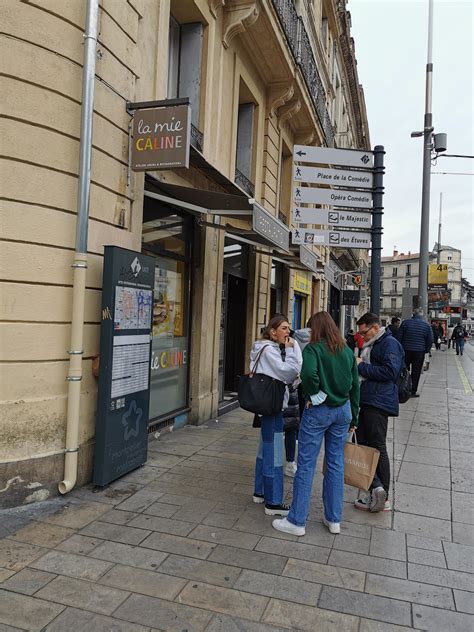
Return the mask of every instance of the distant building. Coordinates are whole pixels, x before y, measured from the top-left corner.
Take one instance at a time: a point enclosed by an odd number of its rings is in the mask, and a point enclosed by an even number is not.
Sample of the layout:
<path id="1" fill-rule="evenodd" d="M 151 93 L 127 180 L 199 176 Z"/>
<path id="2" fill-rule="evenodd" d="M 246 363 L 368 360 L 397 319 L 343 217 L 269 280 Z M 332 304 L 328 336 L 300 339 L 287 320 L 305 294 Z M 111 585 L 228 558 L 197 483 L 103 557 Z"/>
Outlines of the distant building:
<path id="1" fill-rule="evenodd" d="M 451 293 L 451 299 L 450 303 L 451 307 L 461 307 L 462 283 L 462 268 L 461 259 L 462 255 L 461 250 L 445 245 L 441 245 L 440 252 L 440 264 L 448 264 L 448 289 Z M 438 243 L 435 243 L 430 258 L 431 263 L 437 263 Z"/>

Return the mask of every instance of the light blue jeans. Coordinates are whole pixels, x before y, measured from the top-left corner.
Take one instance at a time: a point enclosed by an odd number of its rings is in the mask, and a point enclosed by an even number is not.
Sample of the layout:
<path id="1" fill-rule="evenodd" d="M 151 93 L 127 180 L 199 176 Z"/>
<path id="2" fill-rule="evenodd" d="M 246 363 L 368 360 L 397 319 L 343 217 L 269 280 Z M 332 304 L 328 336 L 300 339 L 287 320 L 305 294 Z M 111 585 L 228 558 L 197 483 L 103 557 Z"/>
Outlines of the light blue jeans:
<path id="1" fill-rule="evenodd" d="M 283 436 L 283 415 L 280 413 L 274 416 L 263 416 L 262 420 L 260 438 L 257 455 L 255 471 L 255 494 L 264 496 L 264 500 L 266 504 L 278 505 L 282 504 L 284 487 L 283 476 L 284 443 Z"/>
<path id="2" fill-rule="evenodd" d="M 352 418 L 349 400 L 341 407 L 331 407 L 325 404 L 314 406 L 304 410 L 299 432 L 297 471 L 294 479 L 293 490 L 293 497 L 290 512 L 287 518 L 290 522 L 298 526 L 305 526 L 308 515 L 316 464 L 324 436 L 327 469 L 323 482 L 323 501 L 325 518 L 330 522 L 341 523 L 344 489 L 344 446 L 347 436 L 348 427 Z"/>

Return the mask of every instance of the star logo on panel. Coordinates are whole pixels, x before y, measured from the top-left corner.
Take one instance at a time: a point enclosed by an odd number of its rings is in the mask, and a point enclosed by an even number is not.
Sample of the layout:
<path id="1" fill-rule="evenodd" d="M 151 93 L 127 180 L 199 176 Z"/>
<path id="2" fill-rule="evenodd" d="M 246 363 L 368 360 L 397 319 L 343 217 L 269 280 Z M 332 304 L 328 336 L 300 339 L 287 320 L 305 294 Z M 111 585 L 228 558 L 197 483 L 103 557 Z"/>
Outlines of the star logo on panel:
<path id="1" fill-rule="evenodd" d="M 122 425 L 124 428 L 124 440 L 127 441 L 132 437 L 137 437 L 139 434 L 139 426 L 142 416 L 143 412 L 141 408 L 137 408 L 136 401 L 132 400 L 128 409 L 122 416 Z"/>
<path id="2" fill-rule="evenodd" d="M 142 269 L 139 261 L 138 257 L 135 257 L 134 261 L 130 264 L 132 265 L 130 266 L 133 273 L 134 277 L 137 277 L 141 270 Z"/>

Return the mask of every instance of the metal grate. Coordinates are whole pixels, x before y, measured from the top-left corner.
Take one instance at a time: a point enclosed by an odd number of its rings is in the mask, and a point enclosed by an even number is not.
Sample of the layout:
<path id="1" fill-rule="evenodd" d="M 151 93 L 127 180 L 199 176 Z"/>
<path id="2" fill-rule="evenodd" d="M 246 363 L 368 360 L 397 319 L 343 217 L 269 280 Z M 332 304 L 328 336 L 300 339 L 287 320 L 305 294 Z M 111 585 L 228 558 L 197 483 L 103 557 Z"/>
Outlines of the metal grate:
<path id="1" fill-rule="evenodd" d="M 254 196 L 255 187 L 253 183 L 240 171 L 236 168 L 235 175 L 235 183 L 239 185 L 242 189 L 252 197 Z"/>
<path id="2" fill-rule="evenodd" d="M 191 142 L 192 146 L 202 153 L 203 149 L 203 134 L 198 128 L 193 125 L 191 125 Z"/>

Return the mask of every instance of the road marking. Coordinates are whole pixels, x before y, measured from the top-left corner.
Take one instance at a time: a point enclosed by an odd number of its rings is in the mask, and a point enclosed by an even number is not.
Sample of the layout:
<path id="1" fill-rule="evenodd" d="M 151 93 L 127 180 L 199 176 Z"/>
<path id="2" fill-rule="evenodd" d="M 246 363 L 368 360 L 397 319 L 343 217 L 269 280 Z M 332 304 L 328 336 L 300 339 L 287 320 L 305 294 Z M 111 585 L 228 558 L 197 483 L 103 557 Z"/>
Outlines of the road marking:
<path id="1" fill-rule="evenodd" d="M 459 360 L 459 358 L 455 357 L 455 360 L 461 380 L 464 387 L 465 393 L 470 394 L 472 394 L 472 389 L 469 381 L 461 364 Z"/>

